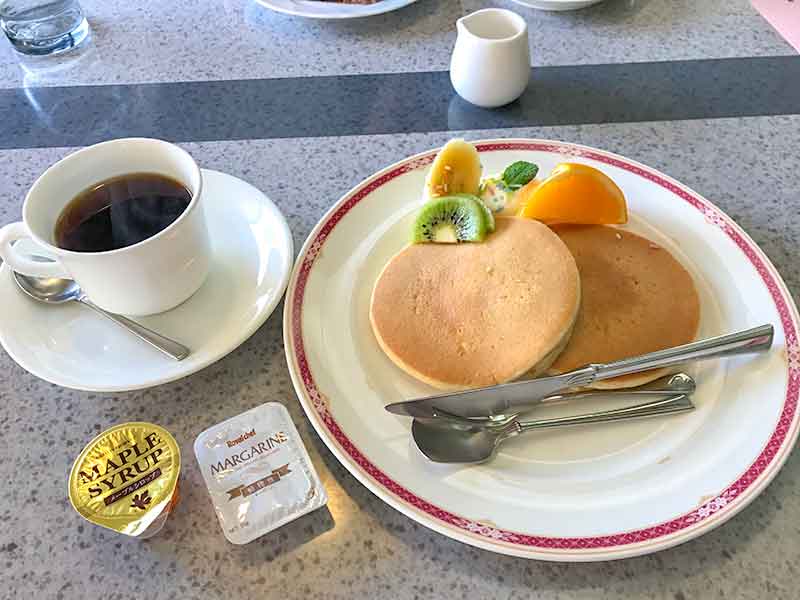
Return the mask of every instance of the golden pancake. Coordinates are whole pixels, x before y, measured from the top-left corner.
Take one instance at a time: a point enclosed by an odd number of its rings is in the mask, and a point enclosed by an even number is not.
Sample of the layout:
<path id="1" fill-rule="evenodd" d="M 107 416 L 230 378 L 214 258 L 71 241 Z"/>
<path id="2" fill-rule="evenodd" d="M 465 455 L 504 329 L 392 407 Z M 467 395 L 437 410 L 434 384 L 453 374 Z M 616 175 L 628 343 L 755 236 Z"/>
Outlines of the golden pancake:
<path id="1" fill-rule="evenodd" d="M 580 305 L 580 283 L 576 264 L 568 249 L 550 229 L 536 221 L 514 218 L 498 218 L 495 232 L 482 243 L 410 245 L 394 256 L 381 273 L 373 291 L 369 317 L 377 340 L 388 357 L 407 373 L 440 389 L 457 389 L 486 386 L 511 381 L 530 370 L 541 371 L 547 368 L 568 339 Z"/>
<path id="2" fill-rule="evenodd" d="M 592 363 L 605 363 L 694 341 L 698 329 L 700 310 L 698 294 L 690 274 L 667 250 L 642 237 L 621 229 L 605 226 L 560 226 L 553 229 L 574 255 L 580 273 L 582 296 L 582 305 L 570 340 L 549 371 L 553 373 L 561 373 Z M 632 387 L 651 381 L 667 371 L 662 369 L 599 382 L 591 387 L 604 388 Z"/>

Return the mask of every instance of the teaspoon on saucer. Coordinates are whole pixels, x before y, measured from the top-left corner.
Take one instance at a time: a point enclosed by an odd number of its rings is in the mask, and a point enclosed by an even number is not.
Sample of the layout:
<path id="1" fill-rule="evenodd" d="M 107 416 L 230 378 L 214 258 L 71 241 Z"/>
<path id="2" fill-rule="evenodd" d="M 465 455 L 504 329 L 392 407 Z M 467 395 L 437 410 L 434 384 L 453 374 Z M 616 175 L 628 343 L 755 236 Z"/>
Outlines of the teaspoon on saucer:
<path id="1" fill-rule="evenodd" d="M 60 304 L 72 301 L 76 301 L 91 308 L 105 317 L 118 324 L 163 353 L 178 361 L 185 359 L 190 353 L 189 348 L 147 328 L 125 317 L 108 312 L 95 305 L 84 293 L 78 284 L 73 280 L 65 278 L 41 278 L 24 275 L 14 271 L 13 278 L 20 289 L 27 295 L 35 300 L 49 304 Z"/>

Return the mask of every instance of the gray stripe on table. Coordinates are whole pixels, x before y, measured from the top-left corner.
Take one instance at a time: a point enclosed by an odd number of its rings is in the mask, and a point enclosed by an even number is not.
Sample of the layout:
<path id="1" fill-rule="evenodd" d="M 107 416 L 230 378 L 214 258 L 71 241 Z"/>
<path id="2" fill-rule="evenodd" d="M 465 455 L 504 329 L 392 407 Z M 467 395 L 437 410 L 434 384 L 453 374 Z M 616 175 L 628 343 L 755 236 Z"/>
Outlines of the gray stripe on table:
<path id="1" fill-rule="evenodd" d="M 336 136 L 477 129 L 720 118 L 800 114 L 800 56 L 768 57 L 549 67 L 534 68 L 530 87 L 519 101 L 498 110 L 484 110 L 465 103 L 454 95 L 447 72 L 434 72 L 177 83 L 0 89 L 0 148 L 80 146 L 115 137 L 146 136 L 179 141 L 195 141 Z"/>

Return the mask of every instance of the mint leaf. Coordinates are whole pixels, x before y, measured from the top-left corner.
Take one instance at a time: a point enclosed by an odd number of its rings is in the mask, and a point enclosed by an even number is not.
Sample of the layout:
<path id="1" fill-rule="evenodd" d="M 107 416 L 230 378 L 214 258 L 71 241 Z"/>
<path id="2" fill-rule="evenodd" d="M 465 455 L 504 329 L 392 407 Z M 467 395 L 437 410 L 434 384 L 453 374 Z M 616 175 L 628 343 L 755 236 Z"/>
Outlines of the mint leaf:
<path id="1" fill-rule="evenodd" d="M 518 189 L 525 185 L 535 178 L 538 172 L 538 166 L 532 163 L 524 161 L 517 161 L 507 167 L 503 173 L 502 178 L 506 185 L 513 190 Z"/>

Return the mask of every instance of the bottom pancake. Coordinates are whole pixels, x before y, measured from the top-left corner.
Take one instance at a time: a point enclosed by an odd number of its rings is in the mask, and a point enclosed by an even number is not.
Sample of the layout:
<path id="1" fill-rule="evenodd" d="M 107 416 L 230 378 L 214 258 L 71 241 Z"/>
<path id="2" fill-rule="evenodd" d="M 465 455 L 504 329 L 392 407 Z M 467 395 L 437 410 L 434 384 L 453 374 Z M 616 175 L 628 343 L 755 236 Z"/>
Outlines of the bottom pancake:
<path id="1" fill-rule="evenodd" d="M 561 373 L 592 363 L 606 363 L 691 342 L 697 335 L 700 313 L 699 298 L 691 275 L 667 250 L 642 237 L 621 229 L 605 226 L 558 226 L 553 229 L 571 251 L 577 263 L 581 279 L 582 305 L 569 342 L 550 368 L 550 373 Z M 667 369 L 660 369 L 598 382 L 591 387 L 606 389 L 638 386 L 653 380 L 665 373 Z"/>

